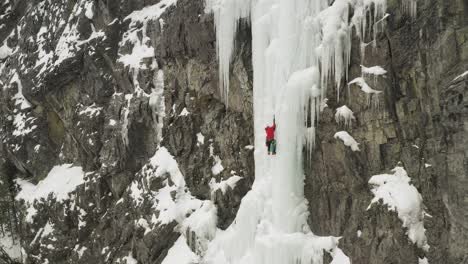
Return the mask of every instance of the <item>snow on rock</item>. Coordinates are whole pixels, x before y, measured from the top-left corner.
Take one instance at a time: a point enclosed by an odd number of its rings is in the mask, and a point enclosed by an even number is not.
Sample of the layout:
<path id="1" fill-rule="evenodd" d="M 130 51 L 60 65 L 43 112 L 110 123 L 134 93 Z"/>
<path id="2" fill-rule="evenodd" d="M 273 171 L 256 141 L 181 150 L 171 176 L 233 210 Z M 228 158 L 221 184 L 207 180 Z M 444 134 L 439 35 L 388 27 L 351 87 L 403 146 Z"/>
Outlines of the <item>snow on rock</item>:
<path id="1" fill-rule="evenodd" d="M 187 244 L 186 241 L 185 237 L 181 236 L 178 239 L 175 243 L 169 250 L 167 254 L 167 255 L 162 262 L 162 264 L 186 264 L 199 263 L 199 259 L 197 255 L 194 253 L 192 251 Z"/>
<path id="2" fill-rule="evenodd" d="M 0 60 L 6 59 L 8 57 L 13 53 L 13 50 L 7 46 L 6 40 L 1 47 L 0 45 Z"/>
<path id="3" fill-rule="evenodd" d="M 212 168 L 212 174 L 215 175 L 219 175 L 224 169 L 224 167 L 222 165 L 222 160 L 218 157 L 220 156 L 215 155 L 214 158 L 215 163 Z"/>
<path id="4" fill-rule="evenodd" d="M 152 191 L 145 188 L 145 184 L 142 184 L 138 181 L 134 181 L 130 187 L 131 195 L 138 207 L 146 196 L 153 201 L 153 209 L 158 212 L 158 216 L 153 216 L 150 223 L 142 218 L 136 223 L 146 229 L 145 233 L 151 231 L 154 226 L 167 224 L 173 221 L 179 223 L 181 227 L 179 231 L 184 234 L 189 231 L 194 232 L 201 240 L 205 241 L 213 236 L 216 229 L 217 216 L 215 205 L 210 201 L 202 201 L 192 196 L 190 192 L 186 187 L 185 179 L 181 172 L 175 159 L 165 147 L 160 147 L 149 161 L 149 166 L 145 166 L 143 169 L 145 177 L 144 181 L 149 181 L 153 178 L 164 177 L 170 177 L 163 181 L 163 187 L 156 191 Z"/>
<path id="5" fill-rule="evenodd" d="M 11 233 L 7 231 L 5 231 L 0 233 L 0 248 L 3 248 L 10 258 L 17 260 L 20 260 L 21 256 L 21 248 L 19 238 L 16 238 L 12 237 Z"/>
<path id="6" fill-rule="evenodd" d="M 191 113 L 184 107 L 180 114 L 178 115 L 181 116 L 187 116 Z"/>
<path id="7" fill-rule="evenodd" d="M 142 63 L 145 58 L 150 58 L 154 57 L 154 48 L 150 46 L 151 41 L 147 35 L 147 25 L 148 21 L 155 20 L 159 18 L 166 10 L 168 8 L 176 4 L 177 0 L 163 0 L 158 3 L 151 6 L 144 7 L 143 9 L 135 11 L 128 15 L 124 20 L 130 20 L 129 30 L 125 32 L 119 46 L 122 47 L 127 43 L 132 43 L 133 48 L 130 54 L 120 54 L 119 61 L 130 68 L 134 69 L 134 76 L 137 72 L 137 69 L 146 67 Z M 139 29 L 138 22 L 144 23 L 142 29 Z M 142 38 L 139 37 L 139 33 L 142 33 Z"/>
<path id="8" fill-rule="evenodd" d="M 353 120 L 355 120 L 354 114 L 352 110 L 345 105 L 342 106 L 336 109 L 335 118 L 336 122 L 339 124 L 345 123 L 343 124 L 348 127 L 351 126 Z"/>
<path id="9" fill-rule="evenodd" d="M 335 132 L 334 138 L 342 140 L 344 144 L 352 149 L 352 151 L 360 151 L 359 147 L 358 146 L 359 144 L 348 132 L 344 131 L 340 131 L 336 133 Z"/>
<path id="10" fill-rule="evenodd" d="M 203 240 L 206 242 L 214 237 L 217 230 L 217 209 L 212 201 L 206 200 L 208 201 L 203 201 L 201 207 L 194 212 L 186 219 L 182 223 L 182 230 L 186 234 L 188 230 L 194 232 L 197 236 L 198 240 Z"/>
<path id="11" fill-rule="evenodd" d="M 350 258 L 346 256 L 341 249 L 337 248 L 333 251 L 332 250 L 332 255 L 333 259 L 331 263 L 329 264 L 351 264 Z"/>
<path id="12" fill-rule="evenodd" d="M 15 105 L 19 105 L 21 110 L 31 108 L 31 104 L 30 103 L 24 96 L 22 90 L 23 88 L 22 83 L 17 72 L 16 71 L 10 81 L 10 84 L 16 83 L 17 87 L 18 90 L 16 94 L 14 95 L 13 100 L 15 100 Z"/>
<path id="13" fill-rule="evenodd" d="M 465 72 L 459 75 L 452 80 L 455 81 L 459 79 L 463 78 L 468 75 L 468 71 L 465 71 Z"/>
<path id="14" fill-rule="evenodd" d="M 389 210 L 397 212 L 399 218 L 403 223 L 403 227 L 407 229 L 407 234 L 410 240 L 419 247 L 427 251 L 429 247 L 425 233 L 425 230 L 423 222 L 424 215 L 423 204 L 422 205 L 423 200 L 421 195 L 418 191 L 410 182 L 411 180 L 403 167 L 397 166 L 392 170 L 392 174 L 387 174 L 375 175 L 368 181 L 372 188 L 371 190 L 374 196 L 368 208 L 369 209 L 374 203 L 378 203 L 381 200 L 383 204 L 387 205 Z"/>
<path id="15" fill-rule="evenodd" d="M 92 117 L 96 117 L 96 116 L 100 115 L 101 112 L 103 108 L 101 107 L 96 106 L 96 105 L 94 102 L 92 105 L 84 107 L 83 109 L 79 111 L 79 115 L 86 115 L 92 118 Z"/>
<path id="16" fill-rule="evenodd" d="M 370 87 L 366 82 L 363 77 L 358 77 L 349 82 L 349 85 L 354 84 L 360 86 L 362 91 L 367 94 L 378 94 L 382 92 L 382 91 L 375 90 Z"/>
<path id="17" fill-rule="evenodd" d="M 166 9 L 176 4 L 178 0 L 163 0 L 158 3 L 150 6 L 144 7 L 143 9 L 136 11 L 133 12 L 126 17 L 125 20 L 129 19 L 134 23 L 139 22 L 143 22 L 149 20 L 153 20 L 157 19 L 164 13 Z"/>
<path id="18" fill-rule="evenodd" d="M 242 177 L 235 175 L 230 177 L 226 180 L 224 180 L 218 183 L 214 178 L 212 178 L 209 184 L 211 189 L 211 192 L 212 194 L 218 190 L 221 190 L 223 194 L 227 191 L 228 187 L 232 189 L 234 189 L 238 181 L 242 179 Z"/>
<path id="19" fill-rule="evenodd" d="M 196 134 L 197 138 L 197 145 L 199 146 L 204 144 L 204 142 L 205 138 L 201 132 L 200 132 Z"/>
<path id="20" fill-rule="evenodd" d="M 23 136 L 27 135 L 36 129 L 38 127 L 35 125 L 33 125 L 35 118 L 33 117 L 27 117 L 25 113 L 17 113 L 14 117 L 13 124 L 15 128 L 13 132 L 12 131 L 13 136 L 20 137 L 18 136 Z"/>
<path id="21" fill-rule="evenodd" d="M 418 258 L 418 264 L 429 264 L 428 260 L 425 256 L 424 258 L 420 259 L 422 258 Z"/>
<path id="22" fill-rule="evenodd" d="M 35 185 L 25 180 L 17 179 L 17 183 L 22 190 L 16 196 L 16 200 L 23 200 L 32 204 L 35 200 L 46 199 L 51 193 L 59 202 L 69 198 L 69 193 L 73 192 L 76 188 L 84 182 L 84 174 L 82 168 L 71 164 L 64 164 L 53 167 L 51 171 L 48 173 L 47 177 Z"/>
<path id="23" fill-rule="evenodd" d="M 93 7 L 93 3 L 92 1 L 85 3 L 85 15 L 88 19 L 92 20 L 94 16 Z"/>
<path id="24" fill-rule="evenodd" d="M 138 261 L 134 258 L 133 258 L 131 250 L 128 255 L 128 256 L 122 258 L 125 262 L 127 264 L 138 264 Z"/>
<path id="25" fill-rule="evenodd" d="M 388 72 L 380 66 L 366 67 L 362 65 L 361 66 L 361 71 L 364 76 L 369 75 L 378 75 L 376 76 L 384 75 Z"/>

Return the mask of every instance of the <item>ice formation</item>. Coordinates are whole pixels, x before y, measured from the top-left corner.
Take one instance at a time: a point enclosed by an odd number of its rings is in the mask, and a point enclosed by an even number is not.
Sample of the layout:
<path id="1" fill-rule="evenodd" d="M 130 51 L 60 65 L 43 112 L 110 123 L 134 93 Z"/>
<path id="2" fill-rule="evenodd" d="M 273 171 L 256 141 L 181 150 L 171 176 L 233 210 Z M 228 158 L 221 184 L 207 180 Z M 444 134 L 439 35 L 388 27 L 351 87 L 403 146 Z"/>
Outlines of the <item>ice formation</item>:
<path id="1" fill-rule="evenodd" d="M 374 196 L 368 209 L 375 203 L 378 203 L 381 199 L 384 204 L 388 206 L 388 209 L 397 212 L 400 219 L 403 223 L 403 227 L 407 228 L 407 234 L 410 240 L 418 246 L 426 251 L 430 248 L 427 242 L 423 220 L 425 214 L 423 208 L 422 201 L 422 197 L 418 191 L 410 182 L 411 180 L 403 167 L 397 166 L 392 170 L 393 174 L 387 174 L 375 175 L 369 180 L 369 184 L 373 186 L 371 190 Z"/>
<path id="2" fill-rule="evenodd" d="M 235 34 L 241 19 L 250 21 L 252 28 L 252 58 L 254 73 L 254 97 L 255 151 L 255 181 L 251 190 L 243 199 L 234 223 L 225 231 L 218 230 L 204 257 L 206 263 L 248 264 L 322 263 L 323 250 L 329 251 L 334 258 L 333 263 L 351 263 L 338 246 L 338 237 L 318 237 L 311 232 L 307 222 L 308 215 L 307 202 L 304 197 L 303 147 L 307 146 L 310 152 L 314 144 L 317 119 L 326 102 L 326 87 L 334 84 L 338 92 L 343 79 L 348 77 L 347 69 L 350 62 L 351 36 L 354 27 L 362 43 L 368 34 L 376 34 L 382 30 L 386 7 L 386 0 L 335 0 L 330 6 L 327 0 L 312 1 L 308 0 L 206 0 L 207 11 L 214 13 L 217 39 L 217 47 L 221 90 L 226 102 L 229 91 L 229 79 L 230 65 L 235 45 Z M 278 155 L 269 158 L 259 146 L 264 146 L 264 124 L 270 122 L 274 114 L 278 121 L 277 134 Z M 379 92 L 367 88 L 367 92 Z"/>
<path id="3" fill-rule="evenodd" d="M 417 0 L 402 0 L 402 3 L 405 11 L 410 15 L 412 19 L 415 19 L 417 15 Z"/>
<path id="4" fill-rule="evenodd" d="M 353 120 L 355 120 L 354 114 L 352 110 L 350 109 L 345 105 L 342 106 L 337 108 L 336 111 L 335 115 L 335 119 L 338 124 L 342 124 L 342 123 L 347 127 L 351 126 Z"/>

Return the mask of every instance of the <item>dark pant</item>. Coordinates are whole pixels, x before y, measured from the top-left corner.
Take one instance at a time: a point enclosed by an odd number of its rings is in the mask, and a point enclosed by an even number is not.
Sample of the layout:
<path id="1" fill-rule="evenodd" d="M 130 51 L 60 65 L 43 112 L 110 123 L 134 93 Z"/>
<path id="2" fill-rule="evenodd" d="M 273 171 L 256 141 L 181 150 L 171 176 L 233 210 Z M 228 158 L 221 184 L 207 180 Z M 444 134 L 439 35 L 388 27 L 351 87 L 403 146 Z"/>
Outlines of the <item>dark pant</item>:
<path id="1" fill-rule="evenodd" d="M 274 139 L 267 139 L 266 142 L 266 144 L 268 152 L 270 152 L 270 146 L 272 143 Z"/>

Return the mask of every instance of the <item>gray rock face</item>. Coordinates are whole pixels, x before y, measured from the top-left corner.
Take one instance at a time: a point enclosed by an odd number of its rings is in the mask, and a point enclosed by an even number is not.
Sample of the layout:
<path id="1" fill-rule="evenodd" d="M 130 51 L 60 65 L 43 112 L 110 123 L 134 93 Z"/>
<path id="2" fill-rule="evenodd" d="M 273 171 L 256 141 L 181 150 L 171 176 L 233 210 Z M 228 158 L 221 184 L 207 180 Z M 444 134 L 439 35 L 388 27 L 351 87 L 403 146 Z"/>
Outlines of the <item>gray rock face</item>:
<path id="1" fill-rule="evenodd" d="M 338 101 L 335 90 L 328 93 L 328 108 L 322 116 L 318 133 L 319 143 L 312 159 L 307 162 L 306 195 L 310 203 L 310 225 L 315 233 L 325 235 L 330 234 L 343 237 L 340 246 L 344 248 L 344 252 L 357 263 L 418 263 L 418 258 L 427 257 L 429 263 L 465 263 L 468 259 L 466 186 L 467 174 L 466 140 L 468 136 L 466 125 L 467 116 L 466 77 L 455 78 L 466 70 L 466 59 L 462 50 L 467 48 L 464 39 L 466 23 L 466 12 L 461 1 L 418 1 L 418 17 L 413 20 L 401 10 L 399 1 L 389 1 L 390 15 L 386 32 L 378 39 L 376 52 L 369 47 L 364 58 L 358 49 L 353 50 L 351 79 L 361 75 L 360 64 L 367 66 L 380 65 L 389 72 L 386 76 L 371 83 L 373 88 L 384 92 L 379 98 L 379 108 L 369 107 L 358 88 L 350 87 Z M 386 206 L 374 205 L 367 210 L 373 195 L 369 193 L 368 181 L 372 175 L 384 173 L 395 167 L 399 161 L 405 168 L 424 200 L 425 211 L 431 216 L 425 218 L 424 222 L 430 248 L 428 252 L 422 251 L 410 242 L 396 213 L 387 211 Z M 344 129 L 335 123 L 333 109 L 345 104 L 355 112 L 356 120 L 348 131 L 360 144 L 361 152 L 354 152 L 332 137 L 335 132 Z M 359 229 L 362 233 L 360 238 L 357 234 Z"/>
<path id="2" fill-rule="evenodd" d="M 248 190 L 253 179 L 253 151 L 244 147 L 253 144 L 252 93 L 252 79 L 248 30 L 239 36 L 240 50 L 235 57 L 237 78 L 234 82 L 228 110 L 219 94 L 213 19 L 205 13 L 203 1 L 180 0 L 176 6 L 168 7 L 160 18 L 134 21 L 126 17 L 134 12 L 155 5 L 160 1 L 126 1 L 109 3 L 101 1 L 9 1 L 0 6 L 1 20 L 0 43 L 6 42 L 11 52 L 1 60 L 0 74 L 1 126 L 2 187 L 9 191 L 2 194 L 2 200 L 10 210 L 19 206 L 18 219 L 19 229 L 11 228 L 7 231 L 19 236 L 26 254 L 26 263 L 42 263 L 47 260 L 51 263 L 120 263 L 129 256 L 141 263 L 160 263 L 179 236 L 176 220 L 163 224 L 154 224 L 151 219 L 158 216 L 156 193 L 165 186 L 175 186 L 168 177 L 147 178 L 158 170 L 147 163 L 160 146 L 165 146 L 175 158 L 187 184 L 187 191 L 200 200 L 212 200 L 218 207 L 220 228 L 225 228 L 232 222 L 242 197 Z M 50 196 L 48 200 L 38 201 L 31 207 L 38 211 L 30 221 L 26 221 L 28 204 L 10 199 L 17 193 L 6 184 L 20 178 L 36 183 L 45 178 L 53 165 L 71 163 L 81 166 L 87 172 L 84 183 L 72 194 L 70 201 L 60 202 Z M 148 45 L 154 55 L 143 57 L 137 67 L 123 63 L 120 59 L 127 54 L 131 54 L 141 44 Z M 242 177 L 235 189 L 229 189 L 225 192 L 210 189 L 210 182 L 225 180 L 234 175 Z M 214 174 L 212 168 L 219 160 L 224 169 Z M 134 190 L 142 191 L 141 200 L 135 200 Z M 43 230 L 48 225 L 53 227 L 53 233 L 45 234 Z M 151 223 L 148 228 L 140 223 Z"/>
<path id="3" fill-rule="evenodd" d="M 158 209 L 158 193 L 167 187 L 173 202 L 182 192 L 201 202 L 212 202 L 217 206 L 218 228 L 226 229 L 234 219 L 242 198 L 250 188 L 254 178 L 253 149 L 253 131 L 251 30 L 248 24 L 240 23 L 233 57 L 228 107 L 219 90 L 216 39 L 212 16 L 205 13 L 203 0 L 179 0 L 176 5 L 167 7 L 161 16 L 138 20 L 130 19 L 133 12 L 156 6 L 160 1 L 129 0 L 125 1 L 77 0 L 40 1 L 10 0 L 0 4 L 0 48 L 0 70 L 0 237 L 6 232 L 15 236 L 24 250 L 24 263 L 128 263 L 131 257 L 141 263 L 161 263 L 180 234 L 181 227 L 176 218 L 166 222 L 153 221 L 165 213 Z M 309 200 L 310 224 L 315 234 L 342 236 L 340 247 L 356 263 L 418 263 L 418 258 L 428 257 L 429 263 L 459 264 L 468 261 L 467 95 L 468 75 L 456 78 L 466 70 L 468 55 L 468 15 L 463 1 L 419 0 L 418 17 L 411 19 L 400 7 L 400 1 L 389 0 L 389 15 L 386 32 L 378 37 L 376 51 L 369 46 L 364 57 L 358 48 L 353 50 L 350 79 L 361 75 L 360 65 L 384 67 L 388 73 L 371 81 L 373 88 L 384 91 L 369 104 L 368 98 L 355 87 L 346 88 L 344 79 L 340 99 L 334 89 L 327 90 L 328 106 L 321 116 L 317 134 L 317 148 L 305 163 L 306 173 L 305 196 Z M 371 176 L 389 171 L 401 162 L 424 199 L 425 211 L 430 215 L 424 221 L 430 249 L 426 252 L 409 241 L 400 219 L 382 204 L 374 204 L 368 209 L 372 196 L 368 182 Z M 19 190 L 16 182 L 21 179 L 36 183 L 44 179 L 56 164 L 72 163 L 87 172 L 83 183 L 63 202 L 51 196 L 31 205 L 14 199 Z M 347 131 L 359 142 L 361 151 L 354 152 L 333 137 L 335 132 L 345 129 L 334 121 L 334 109 L 345 104 L 354 111 L 356 119 Z M 185 180 L 185 186 L 180 188 L 170 171 L 160 174 L 151 157 L 163 147 L 173 156 Z M 242 177 L 235 188 L 213 189 L 212 185 L 234 175 Z M 190 235 L 189 245 L 197 254 L 201 249 L 197 236 Z M 13 261 L 0 250 L 0 263 Z M 136 64 L 123 59 L 131 53 Z M 45 226 L 53 226 L 53 232 L 44 232 Z M 223 170 L 213 170 L 216 164 L 222 164 Z M 38 211 L 29 219 L 31 209 Z"/>

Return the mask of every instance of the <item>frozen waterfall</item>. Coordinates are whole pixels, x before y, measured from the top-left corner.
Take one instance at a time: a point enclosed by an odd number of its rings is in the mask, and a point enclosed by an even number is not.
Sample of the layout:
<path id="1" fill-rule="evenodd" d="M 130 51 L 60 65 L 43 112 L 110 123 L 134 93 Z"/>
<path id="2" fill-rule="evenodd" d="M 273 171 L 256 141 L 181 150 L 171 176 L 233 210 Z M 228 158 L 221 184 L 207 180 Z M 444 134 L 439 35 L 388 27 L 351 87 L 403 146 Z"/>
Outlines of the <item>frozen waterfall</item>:
<path id="1" fill-rule="evenodd" d="M 229 92 L 229 76 L 230 64 L 235 45 L 234 41 L 239 20 L 244 19 L 250 21 L 252 28 L 252 60 L 254 72 L 254 97 L 255 153 L 256 175 L 252 189 L 243 199 L 235 221 L 226 231 L 219 230 L 209 245 L 204 259 L 207 263 L 250 264 L 279 264 L 322 263 L 324 249 L 334 257 L 333 263 L 350 263 L 348 259 L 338 247 L 338 237 L 318 237 L 311 232 L 307 223 L 308 213 L 307 202 L 304 197 L 303 149 L 312 150 L 315 138 L 315 129 L 328 86 L 339 88 L 347 74 L 351 50 L 351 35 L 354 27 L 363 46 L 367 34 L 375 38 L 385 20 L 386 0 L 335 0 L 331 6 L 326 0 L 207 0 L 207 12 L 214 12 L 217 40 L 221 88 L 226 100 Z M 276 133 L 278 152 L 277 156 L 266 156 L 264 124 L 271 123 L 274 114 L 279 124 Z"/>

